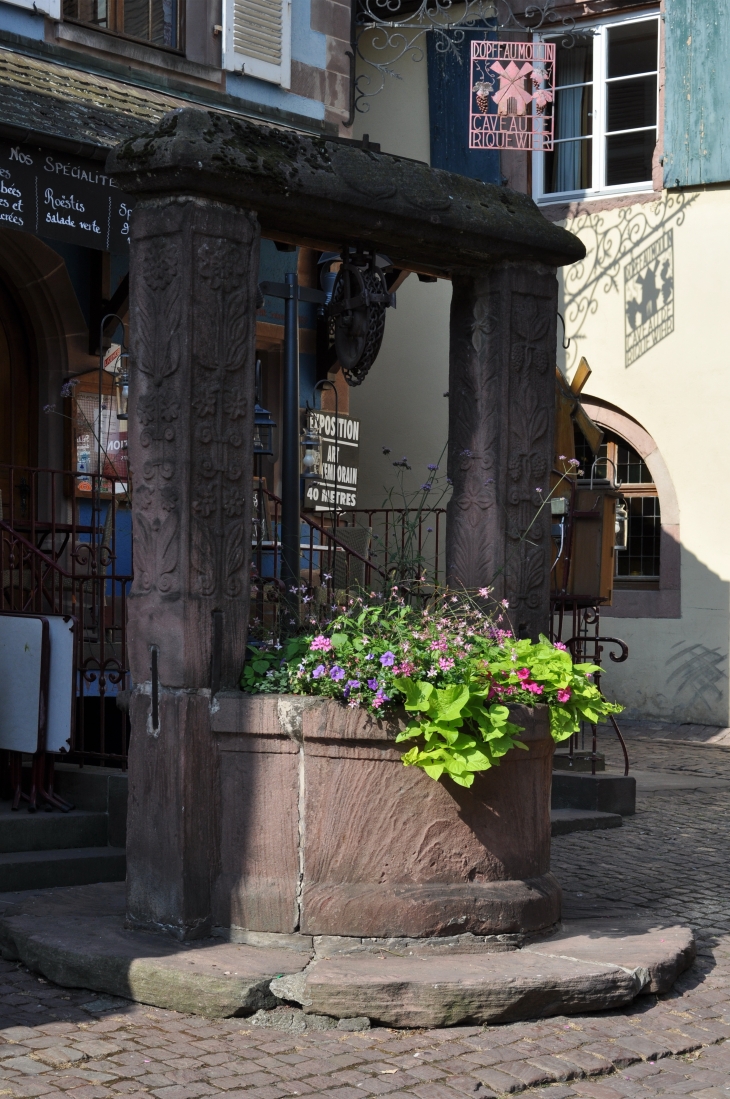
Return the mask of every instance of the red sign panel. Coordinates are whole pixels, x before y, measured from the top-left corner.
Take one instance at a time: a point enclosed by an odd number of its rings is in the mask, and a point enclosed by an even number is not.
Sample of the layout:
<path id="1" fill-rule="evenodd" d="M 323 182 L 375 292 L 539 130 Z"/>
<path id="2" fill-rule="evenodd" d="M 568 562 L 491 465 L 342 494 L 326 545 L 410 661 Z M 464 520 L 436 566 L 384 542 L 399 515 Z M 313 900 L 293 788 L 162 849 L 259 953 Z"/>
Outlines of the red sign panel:
<path id="1" fill-rule="evenodd" d="M 540 42 L 473 41 L 471 51 L 471 97 L 469 147 L 473 149 L 503 149 L 551 151 L 553 142 L 553 109 L 555 78 L 555 43 Z"/>

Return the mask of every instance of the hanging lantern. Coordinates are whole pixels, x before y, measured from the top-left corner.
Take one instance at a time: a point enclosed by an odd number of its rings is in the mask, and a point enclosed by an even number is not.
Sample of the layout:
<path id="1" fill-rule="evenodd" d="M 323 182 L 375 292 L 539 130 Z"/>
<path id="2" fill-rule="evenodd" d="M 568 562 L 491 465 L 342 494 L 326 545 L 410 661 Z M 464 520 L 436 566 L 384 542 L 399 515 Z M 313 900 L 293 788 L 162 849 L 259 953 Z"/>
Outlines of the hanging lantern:
<path id="1" fill-rule="evenodd" d="M 255 405 L 254 421 L 253 452 L 255 456 L 273 456 L 273 431 L 277 427 L 268 410 L 262 407 L 257 401 Z"/>
<path id="2" fill-rule="evenodd" d="M 128 355 L 124 352 L 119 359 L 119 367 L 114 374 L 114 385 L 116 404 L 117 409 L 116 414 L 118 420 L 128 420 L 129 380 Z"/>
<path id="3" fill-rule="evenodd" d="M 301 443 L 303 449 L 302 466 L 302 474 L 304 478 L 312 479 L 320 476 L 321 464 L 321 436 L 314 426 L 310 422 L 305 431 Z"/>

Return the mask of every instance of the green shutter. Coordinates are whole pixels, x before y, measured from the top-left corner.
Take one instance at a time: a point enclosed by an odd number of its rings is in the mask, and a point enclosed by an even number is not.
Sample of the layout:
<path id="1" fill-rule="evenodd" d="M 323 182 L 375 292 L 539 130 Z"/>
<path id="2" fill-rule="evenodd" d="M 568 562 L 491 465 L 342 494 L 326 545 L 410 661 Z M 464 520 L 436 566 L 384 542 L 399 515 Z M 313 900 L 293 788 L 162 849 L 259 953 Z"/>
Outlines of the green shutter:
<path id="1" fill-rule="evenodd" d="M 730 112 L 728 108 L 730 93 L 730 0 L 666 0 L 665 42 L 664 183 L 670 187 L 713 183 L 730 181 Z"/>

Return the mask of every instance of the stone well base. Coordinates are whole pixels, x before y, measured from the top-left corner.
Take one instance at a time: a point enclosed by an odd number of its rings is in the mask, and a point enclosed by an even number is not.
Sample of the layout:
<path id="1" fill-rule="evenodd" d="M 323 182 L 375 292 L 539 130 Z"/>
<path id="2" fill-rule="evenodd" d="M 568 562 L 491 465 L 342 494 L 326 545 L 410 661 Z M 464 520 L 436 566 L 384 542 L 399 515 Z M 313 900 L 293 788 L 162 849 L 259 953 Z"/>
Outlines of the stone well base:
<path id="1" fill-rule="evenodd" d="M 17 959 L 59 985 L 84 988 L 174 1010 L 213 1017 L 248 1016 L 283 1002 L 298 1004 L 307 1015 L 343 1020 L 368 1020 L 392 1027 L 436 1027 L 470 1023 L 494 1023 L 616 1008 L 627 1005 L 639 995 L 666 991 L 695 958 L 695 945 L 690 929 L 638 919 L 565 921 L 556 933 L 516 949 L 509 936 L 486 938 L 464 935 L 428 940 L 374 940 L 340 937 L 249 933 L 248 942 L 234 943 L 212 938 L 183 944 L 166 936 L 124 928 L 125 892 L 122 882 L 0 895 L 0 945 L 4 958 Z"/>

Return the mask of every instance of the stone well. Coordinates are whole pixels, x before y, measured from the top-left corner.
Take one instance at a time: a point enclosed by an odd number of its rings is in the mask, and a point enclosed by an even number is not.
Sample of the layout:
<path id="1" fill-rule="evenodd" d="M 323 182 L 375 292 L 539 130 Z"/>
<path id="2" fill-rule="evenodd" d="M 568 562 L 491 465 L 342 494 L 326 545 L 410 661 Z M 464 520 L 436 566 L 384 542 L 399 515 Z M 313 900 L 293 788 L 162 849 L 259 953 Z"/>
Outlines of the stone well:
<path id="1" fill-rule="evenodd" d="M 227 692 L 219 696 L 212 722 L 218 758 L 220 800 L 216 810 L 219 869 L 212 891 L 213 924 L 219 927 L 265 932 L 366 937 L 427 937 L 471 933 L 478 936 L 507 935 L 514 946 L 525 936 L 550 930 L 560 918 L 561 891 L 550 871 L 550 791 L 553 742 L 549 731 L 547 707 L 515 707 L 514 720 L 526 729 L 522 738 L 530 750 L 512 749 L 498 767 L 478 776 L 470 790 L 445 779 L 436 783 L 420 769 L 401 765 L 402 746 L 393 744 L 400 724 L 380 720 L 330 700 Z"/>
<path id="2" fill-rule="evenodd" d="M 495 583 L 495 599 L 507 598 L 516 634 L 536 638 L 549 618 L 550 526 L 539 519 L 539 489 L 547 493 L 552 464 L 558 267 L 584 258 L 583 243 L 546 218 L 527 196 L 359 145 L 187 108 L 170 113 L 155 130 L 115 147 L 106 167 L 135 202 L 130 239 L 130 355 L 129 450 L 133 498 L 134 581 L 129 596 L 130 711 L 131 725 L 127 891 L 128 926 L 163 931 L 182 941 L 206 937 L 216 925 L 293 932 L 429 935 L 455 929 L 521 934 L 550 927 L 559 916 L 559 889 L 548 873 L 550 740 L 543 719 L 529 718 L 530 748 L 463 792 L 401 766 L 391 729 L 322 703 L 302 717 L 301 730 L 280 720 L 287 700 L 244 699 L 236 689 L 246 655 L 251 545 L 254 385 L 260 237 L 338 252 L 355 240 L 387 254 L 397 269 L 450 279 L 453 289 L 449 328 L 449 476 L 453 483 L 446 528 L 446 573 L 450 586 L 474 589 Z"/>

